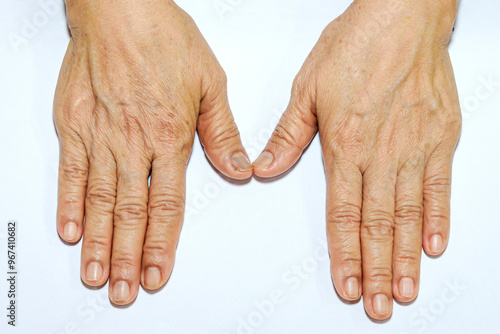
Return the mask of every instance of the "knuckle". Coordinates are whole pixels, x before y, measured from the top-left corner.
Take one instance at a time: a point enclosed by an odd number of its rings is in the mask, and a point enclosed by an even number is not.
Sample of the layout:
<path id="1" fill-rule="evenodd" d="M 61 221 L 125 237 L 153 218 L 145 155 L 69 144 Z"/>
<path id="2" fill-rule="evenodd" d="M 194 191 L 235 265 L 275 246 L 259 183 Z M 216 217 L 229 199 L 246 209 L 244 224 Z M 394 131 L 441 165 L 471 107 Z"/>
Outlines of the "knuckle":
<path id="1" fill-rule="evenodd" d="M 364 147 L 366 146 L 366 136 L 364 133 L 363 122 L 363 118 L 360 114 L 354 113 L 347 116 L 338 131 L 324 131 L 320 132 L 323 152 L 330 152 L 330 156 L 341 158 L 345 161 L 357 166 L 361 165 Z M 331 124 L 330 126 L 326 126 L 326 128 L 332 128 Z M 332 122 L 328 120 L 327 122 Z"/>
<path id="2" fill-rule="evenodd" d="M 167 111 L 164 116 L 154 121 L 153 128 L 154 135 L 153 140 L 154 149 L 158 154 L 171 153 L 175 153 L 187 160 L 194 142 L 195 121 L 188 117 L 179 117 L 181 111 L 177 112 Z"/>
<path id="3" fill-rule="evenodd" d="M 427 223 L 439 226 L 441 222 L 446 222 L 450 221 L 450 214 L 449 210 L 442 208 L 433 208 L 425 215 L 425 219 Z"/>
<path id="4" fill-rule="evenodd" d="M 144 244 L 143 250 L 143 254 L 144 260 L 155 263 L 162 263 L 168 255 L 174 252 L 168 247 L 167 243 L 159 241 L 149 241 Z"/>
<path id="5" fill-rule="evenodd" d="M 396 253 L 393 260 L 395 264 L 403 265 L 412 264 L 418 264 L 420 260 L 420 247 L 418 251 L 409 249 L 402 249 L 397 252 Z"/>
<path id="6" fill-rule="evenodd" d="M 292 95 L 296 95 L 302 93 L 310 84 L 312 80 L 311 79 L 311 75 L 309 75 L 313 72 L 307 71 L 300 71 L 295 77 L 293 81 L 292 88 Z"/>
<path id="7" fill-rule="evenodd" d="M 429 178 L 424 181 L 424 196 L 427 195 L 427 196 L 432 195 L 446 195 L 450 192 L 451 188 L 451 181 L 449 177 L 439 177 L 435 176 Z"/>
<path id="8" fill-rule="evenodd" d="M 93 235 L 87 238 L 84 238 L 84 248 L 89 249 L 87 250 L 94 251 L 104 249 L 110 249 L 111 247 L 111 238 L 107 236 L 101 235 Z M 93 254 L 94 256 L 97 254 Z"/>
<path id="9" fill-rule="evenodd" d="M 184 113 L 180 110 L 172 110 L 170 109 L 161 111 L 161 116 L 154 120 L 153 127 L 158 143 L 163 144 L 182 142 L 183 143 L 190 141 L 193 131 L 194 133 L 195 126 L 194 122 L 188 117 L 184 117 Z"/>
<path id="10" fill-rule="evenodd" d="M 222 67 L 219 65 L 217 69 L 216 75 L 216 79 L 215 80 L 217 85 L 218 85 L 221 87 L 225 87 L 227 84 L 228 80 L 227 75 Z"/>
<path id="11" fill-rule="evenodd" d="M 145 244 L 143 248 L 143 253 L 144 251 L 145 255 L 151 256 L 153 254 L 163 254 L 167 253 L 167 246 L 165 242 L 164 241 L 156 240 L 148 240 Z"/>
<path id="12" fill-rule="evenodd" d="M 116 204 L 114 212 L 115 218 L 115 226 L 127 229 L 127 228 L 134 229 L 138 228 L 137 222 L 147 219 L 147 203 L 136 198 L 134 199 L 125 199 L 121 201 Z"/>
<path id="13" fill-rule="evenodd" d="M 423 211 L 423 205 L 416 202 L 409 202 L 405 200 L 396 202 L 395 217 L 395 223 L 401 222 L 406 223 L 414 223 L 418 222 L 422 219 Z"/>
<path id="14" fill-rule="evenodd" d="M 441 125 L 442 132 L 444 137 L 447 138 L 454 138 L 458 136 L 461 131 L 462 127 L 462 120 L 461 113 L 459 112 L 452 112 L 454 113 L 449 113 L 445 114 L 442 120 Z"/>
<path id="15" fill-rule="evenodd" d="M 87 190 L 87 205 L 94 206 L 99 208 L 106 213 L 113 213 L 116 195 L 114 184 L 107 180 L 95 180 L 95 182 L 89 183 Z"/>
<path id="16" fill-rule="evenodd" d="M 68 193 L 70 194 L 65 194 L 65 196 L 59 200 L 59 205 L 58 209 L 65 215 L 70 215 L 74 212 L 83 208 L 84 206 L 84 202 L 83 200 L 78 194 L 74 193 Z"/>
<path id="17" fill-rule="evenodd" d="M 136 259 L 131 254 L 125 253 L 121 253 L 119 254 L 113 254 L 111 261 L 112 271 L 118 270 L 119 276 L 128 276 L 131 272 L 136 270 L 138 266 Z"/>
<path id="18" fill-rule="evenodd" d="M 152 195 L 149 201 L 149 211 L 148 215 L 150 219 L 166 218 L 179 216 L 183 215 L 185 202 L 183 197 L 181 194 L 177 194 L 177 191 L 168 191 L 168 193 L 164 193 L 155 195 Z"/>
<path id="19" fill-rule="evenodd" d="M 283 147 L 292 147 L 298 149 L 302 152 L 302 149 L 297 143 L 293 135 L 287 128 L 289 126 L 295 127 L 296 125 L 292 119 L 292 118 L 288 113 L 284 113 L 280 122 L 276 127 L 273 133 L 271 141 L 278 146 Z M 287 126 L 282 125 L 287 123 Z"/>
<path id="20" fill-rule="evenodd" d="M 362 237 L 379 238 L 393 237 L 394 223 L 394 216 L 388 212 L 378 210 L 368 213 L 364 217 L 361 226 L 361 233 Z"/>
<path id="21" fill-rule="evenodd" d="M 86 183 L 88 176 L 88 169 L 85 162 L 81 161 L 82 162 L 75 162 L 63 161 L 61 166 L 64 179 L 69 182 L 76 183 L 74 184 L 81 183 Z"/>
<path id="22" fill-rule="evenodd" d="M 214 141 L 219 147 L 224 148 L 232 146 L 236 141 L 237 143 L 236 139 L 239 139 L 239 131 L 235 125 L 231 124 L 232 125 L 224 129 L 224 131 L 221 131 L 214 136 Z"/>
<path id="23" fill-rule="evenodd" d="M 392 279 L 392 268 L 390 267 L 381 266 L 377 266 L 369 269 L 369 271 L 367 275 L 368 280 L 375 283 L 384 282 L 390 282 Z"/>
<path id="24" fill-rule="evenodd" d="M 351 251 L 349 252 L 340 252 L 337 257 L 338 264 L 343 268 L 350 268 L 354 269 L 361 268 L 362 261 L 361 260 L 361 256 L 360 252 Z"/>
<path id="25" fill-rule="evenodd" d="M 337 229 L 345 232 L 352 231 L 357 231 L 361 222 L 361 210 L 358 206 L 350 204 L 343 204 L 333 207 L 327 214 L 327 224 L 332 225 Z"/>

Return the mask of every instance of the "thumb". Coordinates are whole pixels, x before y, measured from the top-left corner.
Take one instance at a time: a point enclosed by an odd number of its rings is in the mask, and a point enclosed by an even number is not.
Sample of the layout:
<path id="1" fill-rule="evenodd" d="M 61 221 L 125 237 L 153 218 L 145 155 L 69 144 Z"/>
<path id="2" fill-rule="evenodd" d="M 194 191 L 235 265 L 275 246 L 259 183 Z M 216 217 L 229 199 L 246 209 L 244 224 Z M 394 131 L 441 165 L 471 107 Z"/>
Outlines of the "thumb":
<path id="1" fill-rule="evenodd" d="M 283 173 L 293 166 L 300 157 L 304 149 L 311 141 L 317 131 L 317 121 L 315 113 L 315 106 L 310 94 L 305 91 L 297 92 L 292 93 L 292 98 L 286 110 L 283 114 L 264 150 L 254 162 L 254 172 L 257 176 L 264 177 L 273 177 Z"/>
<path id="2" fill-rule="evenodd" d="M 211 162 L 220 172 L 229 177 L 235 179 L 244 179 L 249 178 L 252 174 L 252 166 L 247 154 L 241 142 L 238 130 L 229 106 L 227 95 L 227 80 L 225 74 L 222 72 L 218 79 L 212 79 L 209 85 L 204 89 L 205 93 L 201 101 L 197 129 L 201 142 L 204 147 L 206 155 Z"/>

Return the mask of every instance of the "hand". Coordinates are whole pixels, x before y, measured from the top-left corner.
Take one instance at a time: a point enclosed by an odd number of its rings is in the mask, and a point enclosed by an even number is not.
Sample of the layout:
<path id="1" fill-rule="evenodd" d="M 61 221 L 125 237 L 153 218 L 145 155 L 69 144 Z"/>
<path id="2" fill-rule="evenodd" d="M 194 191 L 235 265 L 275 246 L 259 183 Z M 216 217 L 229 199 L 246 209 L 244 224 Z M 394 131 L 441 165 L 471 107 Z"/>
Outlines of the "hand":
<path id="1" fill-rule="evenodd" d="M 211 162 L 224 174 L 235 179 L 243 179 L 252 176 L 252 167 L 240 140 L 227 100 L 225 74 L 191 18 L 170 0 L 153 0 L 145 2 L 104 1 L 68 1 L 67 5 L 71 39 L 62 67 L 55 97 L 55 122 L 60 144 L 60 158 L 57 224 L 59 234 L 66 242 L 77 242 L 83 233 L 81 277 L 87 285 L 98 286 L 109 280 L 109 294 L 112 302 L 123 305 L 131 303 L 137 295 L 140 282 L 145 289 L 154 290 L 160 288 L 170 276 L 183 219 L 185 198 L 185 173 L 196 130 Z M 150 187 L 147 179 L 151 174 Z"/>
<path id="2" fill-rule="evenodd" d="M 333 281 L 339 295 L 348 300 L 356 300 L 363 294 L 366 312 L 375 319 L 386 319 L 391 315 L 393 297 L 405 303 L 416 298 L 419 286 L 419 273 L 422 243 L 427 254 L 436 255 L 443 253 L 448 241 L 449 231 L 451 166 L 461 127 L 461 117 L 454 78 L 447 47 L 457 9 L 454 1 L 388 1 L 358 0 L 326 28 L 296 78 L 293 86 L 291 101 L 263 152 L 254 163 L 254 174 L 263 177 L 272 177 L 284 172 L 295 163 L 319 128 L 327 181 L 327 229 Z"/>

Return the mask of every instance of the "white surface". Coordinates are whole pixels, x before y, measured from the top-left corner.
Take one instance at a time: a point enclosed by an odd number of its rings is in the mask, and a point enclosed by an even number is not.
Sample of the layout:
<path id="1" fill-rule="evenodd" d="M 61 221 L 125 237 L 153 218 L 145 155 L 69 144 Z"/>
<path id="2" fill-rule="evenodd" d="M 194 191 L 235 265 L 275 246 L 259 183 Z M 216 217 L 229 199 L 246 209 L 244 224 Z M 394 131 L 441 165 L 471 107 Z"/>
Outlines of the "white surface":
<path id="1" fill-rule="evenodd" d="M 499 331 L 500 284 L 500 219 L 498 213 L 500 198 L 500 85 L 486 98 L 477 99 L 475 94 L 483 78 L 500 82 L 500 27 L 500 2 L 493 0 L 463 1 L 455 34 L 450 48 L 464 113 L 463 133 L 454 164 L 451 241 L 445 254 L 437 260 L 423 256 L 421 288 L 418 299 L 409 306 L 395 305 L 392 320 L 378 325 L 365 316 L 362 302 L 352 305 L 343 304 L 335 293 L 330 278 L 328 261 L 322 255 L 315 260 L 316 268 L 304 279 L 292 278 L 291 267 L 310 261 L 316 248 L 325 243 L 324 203 L 325 182 L 318 137 L 313 143 L 295 169 L 285 177 L 273 183 L 252 182 L 238 186 L 227 183 L 211 169 L 197 141 L 188 170 L 187 215 L 181 237 L 175 269 L 168 285 L 154 296 L 141 290 L 135 303 L 127 309 L 112 308 L 107 299 L 107 287 L 93 291 L 84 287 L 79 278 L 80 245 L 65 246 L 57 236 L 55 227 L 58 145 L 52 122 L 52 100 L 60 65 L 69 39 L 61 0 L 56 13 L 48 18 L 17 50 L 9 40 L 12 33 L 22 34 L 24 20 L 43 19 L 41 1 L 3 0 L 0 4 L 0 150 L 0 333 L 238 333 L 239 320 L 255 316 L 256 303 L 269 299 L 274 290 L 282 290 L 284 301 L 256 327 L 242 333 L 432 333 L 493 333 Z M 281 112 L 287 104 L 292 80 L 324 27 L 347 7 L 349 0 L 226 1 L 236 5 L 221 18 L 214 9 L 212 0 L 183 0 L 178 3 L 193 16 L 228 74 L 230 102 L 243 139 L 252 158 L 262 149 Z M 8 219 L 18 219 L 19 296 L 18 325 L 14 330 L 6 325 L 6 225 Z M 457 291 L 450 290 L 449 284 L 461 285 Z M 103 300 L 92 306 L 95 298 Z"/>

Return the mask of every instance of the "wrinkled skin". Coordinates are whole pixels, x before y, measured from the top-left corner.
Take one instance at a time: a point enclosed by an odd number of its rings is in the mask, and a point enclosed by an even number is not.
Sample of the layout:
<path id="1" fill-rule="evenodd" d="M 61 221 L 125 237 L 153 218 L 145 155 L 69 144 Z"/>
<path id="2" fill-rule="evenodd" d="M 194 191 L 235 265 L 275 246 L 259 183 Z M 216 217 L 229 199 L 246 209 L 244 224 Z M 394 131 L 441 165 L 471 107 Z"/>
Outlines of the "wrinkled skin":
<path id="1" fill-rule="evenodd" d="M 263 177 L 272 177 L 282 173 L 292 166 L 319 129 L 327 182 L 327 229 L 333 282 L 339 295 L 346 300 L 358 300 L 363 294 L 364 306 L 369 316 L 378 320 L 387 319 L 392 313 L 393 298 L 407 303 L 418 295 L 421 252 L 422 248 L 430 255 L 440 255 L 447 245 L 449 234 L 451 166 L 461 127 L 461 117 L 456 87 L 447 47 L 457 9 L 453 1 L 406 1 L 398 6 L 397 1 L 356 1 L 338 18 L 326 28 L 295 79 L 290 103 L 262 154 L 254 163 L 254 174 Z"/>
<path id="2" fill-rule="evenodd" d="M 156 290 L 166 283 L 171 273 L 184 213 L 186 168 L 197 129 L 207 155 L 215 167 L 230 178 L 243 179 L 252 176 L 252 168 L 241 142 L 227 100 L 225 74 L 191 18 L 170 0 L 151 0 L 147 2 L 73 1 L 67 0 L 68 19 L 72 37 L 62 67 L 56 93 L 54 117 L 60 144 L 60 161 L 57 227 L 61 238 L 70 243 L 77 242 L 83 234 L 81 277 L 87 285 L 100 286 L 109 281 L 109 300 L 120 305 L 129 304 L 136 298 L 140 283 L 145 289 Z M 147 181 L 151 174 L 150 189 Z"/>

